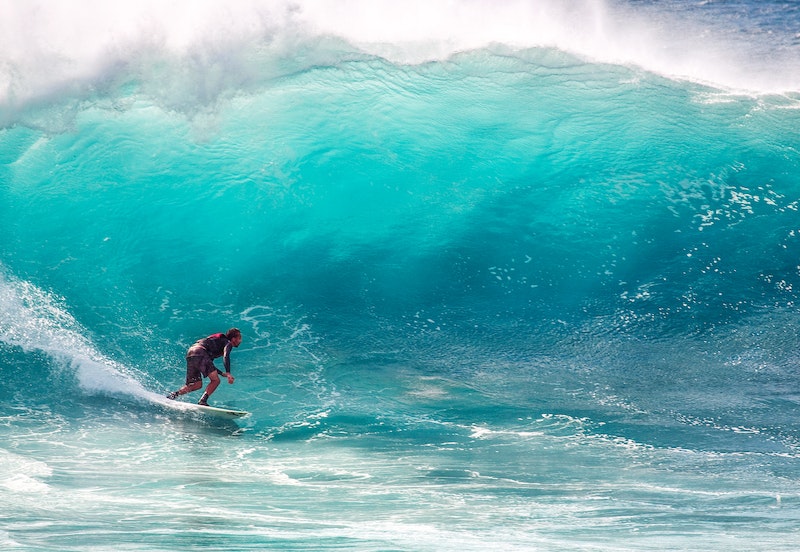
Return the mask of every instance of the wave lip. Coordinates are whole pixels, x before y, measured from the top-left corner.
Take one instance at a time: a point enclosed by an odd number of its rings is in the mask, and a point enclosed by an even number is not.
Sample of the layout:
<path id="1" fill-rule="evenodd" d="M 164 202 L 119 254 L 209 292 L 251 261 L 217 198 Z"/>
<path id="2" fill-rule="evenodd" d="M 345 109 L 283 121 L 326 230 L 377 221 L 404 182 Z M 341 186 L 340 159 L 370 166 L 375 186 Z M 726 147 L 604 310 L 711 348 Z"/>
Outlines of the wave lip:
<path id="1" fill-rule="evenodd" d="M 674 1 L 664 6 L 593 0 L 510 0 L 499 4 L 468 0 L 444 3 L 351 0 L 344 2 L 322 1 L 251 0 L 230 4 L 221 1 L 106 3 L 90 0 L 68 3 L 0 1 L 0 105 L 0 114 L 30 105 L 48 104 L 63 96 L 85 97 L 111 87 L 134 82 L 183 94 L 199 88 L 212 97 L 227 88 L 236 89 L 306 64 L 324 64 L 361 54 L 383 57 L 395 63 L 420 63 L 448 58 L 457 53 L 485 48 L 509 48 L 511 52 L 533 48 L 554 48 L 596 62 L 635 66 L 670 77 L 702 82 L 726 89 L 766 93 L 800 91 L 799 49 L 786 24 L 770 29 L 735 27 L 733 17 L 714 19 L 716 4 L 706 3 L 704 11 L 674 10 L 685 3 Z M 179 86 L 180 78 L 191 79 L 191 84 Z M 13 117 L 7 112 L 0 120 L 3 124 Z"/>

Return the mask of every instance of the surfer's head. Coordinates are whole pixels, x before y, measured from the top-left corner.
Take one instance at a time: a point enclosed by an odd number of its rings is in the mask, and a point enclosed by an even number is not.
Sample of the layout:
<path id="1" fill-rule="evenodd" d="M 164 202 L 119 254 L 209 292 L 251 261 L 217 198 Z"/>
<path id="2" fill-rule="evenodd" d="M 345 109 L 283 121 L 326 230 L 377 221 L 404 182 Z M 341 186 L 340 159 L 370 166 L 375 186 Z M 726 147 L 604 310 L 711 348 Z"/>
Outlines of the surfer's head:
<path id="1" fill-rule="evenodd" d="M 226 332 L 226 336 L 230 341 L 234 347 L 238 347 L 241 343 L 242 339 L 241 331 L 237 328 L 231 328 Z"/>

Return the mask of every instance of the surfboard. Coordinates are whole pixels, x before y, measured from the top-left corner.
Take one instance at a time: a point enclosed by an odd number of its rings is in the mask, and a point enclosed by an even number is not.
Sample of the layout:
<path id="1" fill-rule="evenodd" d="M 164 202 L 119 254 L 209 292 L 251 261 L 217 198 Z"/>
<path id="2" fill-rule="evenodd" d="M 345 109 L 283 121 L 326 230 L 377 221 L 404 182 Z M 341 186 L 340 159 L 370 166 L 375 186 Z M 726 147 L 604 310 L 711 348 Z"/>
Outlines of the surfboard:
<path id="1" fill-rule="evenodd" d="M 237 419 L 249 415 L 251 412 L 221 407 L 209 406 L 205 406 L 194 403 L 172 400 L 157 396 L 155 399 L 158 403 L 166 407 L 184 412 L 200 414 L 206 416 L 225 419 Z"/>
<path id="2" fill-rule="evenodd" d="M 218 407 L 200 405 L 196 404 L 186 403 L 190 410 L 196 410 L 205 415 L 221 418 L 230 419 L 234 419 L 246 416 L 250 414 L 249 412 L 245 411 L 231 409 Z"/>

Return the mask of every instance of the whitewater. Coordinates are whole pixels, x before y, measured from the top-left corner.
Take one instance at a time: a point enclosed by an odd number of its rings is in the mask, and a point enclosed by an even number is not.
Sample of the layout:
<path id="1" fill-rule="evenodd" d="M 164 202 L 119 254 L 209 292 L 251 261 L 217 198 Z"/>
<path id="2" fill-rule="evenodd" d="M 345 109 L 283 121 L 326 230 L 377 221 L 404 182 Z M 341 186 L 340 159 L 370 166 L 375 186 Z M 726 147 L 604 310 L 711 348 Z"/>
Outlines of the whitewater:
<path id="1" fill-rule="evenodd" d="M 0 2 L 0 503 L 0 549 L 29 551 L 144 550 L 796 550 L 800 544 L 800 114 L 800 2 L 737 0 L 278 1 Z M 236 326 L 244 341 L 232 354 L 233 386 L 223 381 L 210 403 L 251 412 L 235 422 L 168 408 L 165 395 L 184 384 L 186 350 L 196 339 Z"/>

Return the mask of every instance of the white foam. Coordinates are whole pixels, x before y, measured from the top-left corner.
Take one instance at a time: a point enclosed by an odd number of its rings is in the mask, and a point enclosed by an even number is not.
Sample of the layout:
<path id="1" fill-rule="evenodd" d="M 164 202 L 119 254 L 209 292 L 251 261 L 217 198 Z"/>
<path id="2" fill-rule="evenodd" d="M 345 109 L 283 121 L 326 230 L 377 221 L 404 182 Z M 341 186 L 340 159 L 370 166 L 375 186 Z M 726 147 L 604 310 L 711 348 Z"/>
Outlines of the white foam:
<path id="1" fill-rule="evenodd" d="M 24 494 L 35 493 L 43 493 L 50 490 L 50 486 L 40 480 L 52 476 L 52 470 L 46 463 L 28 458 L 5 451 L 0 450 L 0 458 L 4 466 L 4 473 L 0 480 L 0 487 L 12 492 Z"/>
<path id="2" fill-rule="evenodd" d="M 234 87 L 272 71 L 277 58 L 307 57 L 313 65 L 312 49 L 326 49 L 323 37 L 335 37 L 365 52 L 403 63 L 418 63 L 496 44 L 515 49 L 538 47 L 557 48 L 595 61 L 636 65 L 662 74 L 715 83 L 727 88 L 760 91 L 800 91 L 800 74 L 795 70 L 800 54 L 774 47 L 774 55 L 764 56 L 764 45 L 755 46 L 725 29 L 715 29 L 666 12 L 624 10 L 619 3 L 601 0 L 508 0 L 501 2 L 471 0 L 431 2 L 427 0 L 242 0 L 198 0 L 106 2 L 99 0 L 48 1 L 42 0 L 0 0 L 0 112 L 66 94 L 89 94 L 117 78 L 130 79 L 133 74 L 174 89 L 177 96 L 193 87 L 176 85 L 174 78 L 193 78 L 195 86 L 211 96 L 227 83 Z M 179 70 L 152 70 L 166 64 Z M 264 50 L 272 52 L 272 61 L 263 59 Z"/>
<path id="3" fill-rule="evenodd" d="M 28 282 L 6 278 L 0 275 L 0 341 L 21 348 L 26 351 L 40 351 L 52 358 L 55 364 L 75 370 L 79 385 L 88 392 L 98 393 L 129 394 L 145 397 L 147 392 L 125 367 L 103 355 L 93 344 L 79 324 L 62 304 L 62 300 Z"/>

